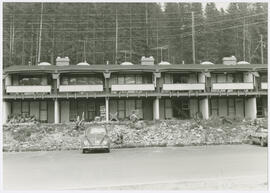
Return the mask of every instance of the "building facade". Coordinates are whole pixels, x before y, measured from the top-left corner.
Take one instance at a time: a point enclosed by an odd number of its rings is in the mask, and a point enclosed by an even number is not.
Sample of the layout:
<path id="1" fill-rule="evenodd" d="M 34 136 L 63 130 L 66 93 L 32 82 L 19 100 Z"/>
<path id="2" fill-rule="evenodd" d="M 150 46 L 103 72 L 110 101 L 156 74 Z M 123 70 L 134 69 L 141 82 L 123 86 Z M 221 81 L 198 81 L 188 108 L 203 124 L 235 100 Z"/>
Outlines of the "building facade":
<path id="1" fill-rule="evenodd" d="M 128 62 L 117 65 L 90 65 L 85 62 L 74 65 L 69 65 L 69 58 L 63 58 L 57 57 L 55 66 L 48 63 L 41 63 L 36 66 L 11 66 L 3 70 L 3 123 L 7 122 L 9 115 L 32 115 L 41 122 L 50 123 L 61 123 L 75 121 L 79 115 L 87 121 L 92 121 L 98 116 L 107 121 L 112 120 L 126 120 L 133 112 L 140 118 L 146 120 L 181 119 L 188 119 L 199 116 L 204 119 L 214 116 L 240 117 L 253 119 L 267 116 L 267 64 L 249 64 L 245 62 L 237 62 L 235 57 L 229 57 L 223 58 L 223 64 L 213 64 L 209 62 L 198 64 L 170 64 L 166 61 L 155 65 L 152 57 L 143 57 L 141 63 L 134 65 Z"/>

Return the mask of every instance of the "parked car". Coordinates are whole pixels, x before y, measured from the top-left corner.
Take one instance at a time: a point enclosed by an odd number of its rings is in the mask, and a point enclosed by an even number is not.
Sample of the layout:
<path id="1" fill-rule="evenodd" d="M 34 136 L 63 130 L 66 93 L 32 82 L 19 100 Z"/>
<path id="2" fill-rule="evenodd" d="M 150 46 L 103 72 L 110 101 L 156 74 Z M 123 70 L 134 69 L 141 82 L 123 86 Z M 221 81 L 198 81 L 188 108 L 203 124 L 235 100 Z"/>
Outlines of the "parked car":
<path id="1" fill-rule="evenodd" d="M 83 153 L 90 152 L 96 150 L 104 150 L 109 153 L 110 151 L 110 139 L 108 135 L 108 132 L 105 126 L 97 125 L 87 128 L 85 131 L 84 137 L 82 139 L 81 143 L 82 147 L 82 151 Z"/>
<path id="2" fill-rule="evenodd" d="M 267 146 L 268 144 L 268 131 L 267 126 L 260 126 L 255 130 L 256 131 L 249 136 L 250 138 L 250 144 L 260 144 L 262 146 Z"/>

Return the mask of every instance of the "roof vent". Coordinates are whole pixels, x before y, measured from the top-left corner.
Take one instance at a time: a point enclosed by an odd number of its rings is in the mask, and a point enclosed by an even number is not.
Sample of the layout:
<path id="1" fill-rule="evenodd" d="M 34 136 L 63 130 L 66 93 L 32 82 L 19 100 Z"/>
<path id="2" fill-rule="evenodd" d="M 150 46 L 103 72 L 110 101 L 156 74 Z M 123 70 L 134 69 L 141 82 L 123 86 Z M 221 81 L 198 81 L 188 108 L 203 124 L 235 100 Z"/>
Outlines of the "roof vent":
<path id="1" fill-rule="evenodd" d="M 223 60 L 223 64 L 226 65 L 236 65 L 237 64 L 237 60 L 235 56 L 230 56 L 232 57 L 225 57 L 221 60 Z"/>
<path id="2" fill-rule="evenodd" d="M 39 66 L 50 66 L 51 64 L 47 62 L 42 62 L 37 65 Z"/>
<path id="3" fill-rule="evenodd" d="M 90 64 L 85 61 L 86 62 L 81 62 L 76 65 L 80 66 L 89 66 Z"/>
<path id="4" fill-rule="evenodd" d="M 240 61 L 238 62 L 236 63 L 241 65 L 244 64 L 251 64 L 249 62 L 245 61 Z"/>
<path id="5" fill-rule="evenodd" d="M 143 56 L 141 59 L 141 65 L 154 65 L 154 60 L 153 56 L 147 57 Z"/>
<path id="6" fill-rule="evenodd" d="M 171 65 L 169 62 L 165 61 L 161 61 L 158 65 Z"/>
<path id="7" fill-rule="evenodd" d="M 124 62 L 119 65 L 133 65 L 133 63 L 129 62 Z"/>
<path id="8" fill-rule="evenodd" d="M 57 57 L 56 60 L 56 66 L 68 66 L 70 61 L 69 57 L 65 57 L 61 58 L 62 57 Z"/>
<path id="9" fill-rule="evenodd" d="M 213 65 L 215 64 L 209 61 L 205 61 L 200 64 L 202 65 Z"/>

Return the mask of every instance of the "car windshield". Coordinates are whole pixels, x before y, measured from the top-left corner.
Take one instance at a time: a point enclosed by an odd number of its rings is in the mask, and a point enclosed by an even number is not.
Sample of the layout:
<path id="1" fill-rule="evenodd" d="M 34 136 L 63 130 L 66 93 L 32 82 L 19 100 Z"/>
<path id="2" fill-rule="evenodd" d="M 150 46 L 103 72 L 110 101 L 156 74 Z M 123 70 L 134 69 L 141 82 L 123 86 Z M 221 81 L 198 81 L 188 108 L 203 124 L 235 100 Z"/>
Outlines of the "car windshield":
<path id="1" fill-rule="evenodd" d="M 106 132 L 105 128 L 93 128 L 90 130 L 90 134 L 105 134 Z"/>

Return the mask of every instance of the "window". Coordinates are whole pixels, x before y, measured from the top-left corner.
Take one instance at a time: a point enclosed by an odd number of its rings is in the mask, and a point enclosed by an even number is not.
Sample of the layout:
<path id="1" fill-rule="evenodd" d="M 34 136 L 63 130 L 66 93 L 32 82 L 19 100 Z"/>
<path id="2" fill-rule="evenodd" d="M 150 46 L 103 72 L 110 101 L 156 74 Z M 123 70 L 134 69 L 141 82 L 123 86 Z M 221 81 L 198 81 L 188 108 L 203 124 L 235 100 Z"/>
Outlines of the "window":
<path id="1" fill-rule="evenodd" d="M 69 76 L 63 77 L 61 79 L 61 85 L 92 85 L 103 84 L 102 79 L 99 77 L 93 76 L 95 77 L 84 76 L 78 75 L 76 76 L 72 75 L 74 76 L 71 76 L 67 77 Z"/>
<path id="2" fill-rule="evenodd" d="M 40 104 L 40 121 L 43 122 L 47 122 L 47 102 L 45 101 L 41 101 Z"/>
<path id="3" fill-rule="evenodd" d="M 22 115 L 25 116 L 29 116 L 30 114 L 30 106 L 29 102 L 22 102 Z"/>
<path id="4" fill-rule="evenodd" d="M 88 114 L 88 118 L 86 118 L 90 121 L 95 119 L 96 114 L 95 107 L 95 103 L 93 102 L 88 102 L 87 107 Z"/>
<path id="5" fill-rule="evenodd" d="M 267 74 L 261 74 L 260 78 L 261 76 L 261 82 L 268 82 L 268 79 Z"/>
<path id="6" fill-rule="evenodd" d="M 209 101 L 211 101 L 211 115 L 214 116 L 218 116 L 218 99 L 213 99 L 213 98 Z"/>
<path id="7" fill-rule="evenodd" d="M 173 83 L 188 83 L 189 78 L 189 74 L 174 74 L 173 77 Z"/>
<path id="8" fill-rule="evenodd" d="M 42 85 L 42 79 L 41 77 L 27 76 L 19 76 L 19 85 Z"/>
<path id="9" fill-rule="evenodd" d="M 243 82 L 243 74 L 241 73 L 236 73 L 235 75 L 234 73 L 234 78 L 233 82 L 235 83 L 239 83 Z"/>

